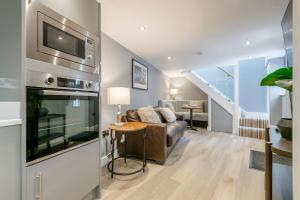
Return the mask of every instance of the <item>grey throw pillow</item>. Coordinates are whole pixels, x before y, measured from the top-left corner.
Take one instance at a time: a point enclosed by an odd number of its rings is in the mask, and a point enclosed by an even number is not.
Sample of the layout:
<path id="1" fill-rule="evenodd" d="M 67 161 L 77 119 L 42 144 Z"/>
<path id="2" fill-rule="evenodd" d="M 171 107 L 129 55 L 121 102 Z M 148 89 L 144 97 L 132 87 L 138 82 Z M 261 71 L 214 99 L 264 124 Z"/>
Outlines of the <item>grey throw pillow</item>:
<path id="1" fill-rule="evenodd" d="M 151 106 L 147 106 L 149 107 L 143 107 L 138 109 L 137 111 L 140 117 L 142 122 L 149 123 L 161 123 L 161 121 L 158 115 L 155 111 L 153 107 Z"/>
<path id="2" fill-rule="evenodd" d="M 161 114 L 167 122 L 171 123 L 176 121 L 176 117 L 173 111 L 172 111 L 168 108 L 159 108 L 159 110 Z"/>
<path id="3" fill-rule="evenodd" d="M 165 104 L 165 107 L 170 109 L 174 114 L 175 112 L 175 111 L 174 107 L 172 103 L 169 102 Z"/>

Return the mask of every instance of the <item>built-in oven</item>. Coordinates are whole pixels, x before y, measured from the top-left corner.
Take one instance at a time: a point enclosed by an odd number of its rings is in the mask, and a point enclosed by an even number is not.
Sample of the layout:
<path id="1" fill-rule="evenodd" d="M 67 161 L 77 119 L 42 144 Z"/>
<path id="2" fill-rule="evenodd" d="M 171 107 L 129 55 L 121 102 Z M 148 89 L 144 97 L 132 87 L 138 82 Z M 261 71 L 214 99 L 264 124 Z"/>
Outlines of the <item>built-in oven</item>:
<path id="1" fill-rule="evenodd" d="M 43 5 L 39 3 L 33 2 L 28 5 L 26 20 L 27 36 L 27 57 L 38 60 L 48 62 L 52 64 L 59 65 L 91 73 L 98 73 L 99 69 L 98 56 L 98 38 L 94 35 L 77 24 Z"/>
<path id="2" fill-rule="evenodd" d="M 28 72 L 26 103 L 26 135 L 27 163 L 34 163 L 87 144 L 95 141 L 99 139 L 99 83 L 97 82 L 57 76 L 51 74 L 36 72 Z"/>

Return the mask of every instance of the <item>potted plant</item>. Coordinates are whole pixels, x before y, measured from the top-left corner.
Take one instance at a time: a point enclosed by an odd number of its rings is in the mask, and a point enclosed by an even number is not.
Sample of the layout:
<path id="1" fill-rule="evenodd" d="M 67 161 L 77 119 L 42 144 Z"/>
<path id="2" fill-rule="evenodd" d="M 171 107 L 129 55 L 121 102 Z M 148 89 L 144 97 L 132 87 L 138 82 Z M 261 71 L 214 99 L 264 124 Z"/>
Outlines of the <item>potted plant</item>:
<path id="1" fill-rule="evenodd" d="M 292 112 L 293 113 L 292 99 L 293 83 L 293 68 L 291 67 L 283 67 L 271 73 L 264 78 L 263 78 L 261 82 L 261 86 L 277 86 L 282 88 L 288 91 L 290 96 L 291 113 Z M 277 126 L 283 138 L 290 140 L 292 140 L 292 118 L 281 118 L 278 123 Z"/>

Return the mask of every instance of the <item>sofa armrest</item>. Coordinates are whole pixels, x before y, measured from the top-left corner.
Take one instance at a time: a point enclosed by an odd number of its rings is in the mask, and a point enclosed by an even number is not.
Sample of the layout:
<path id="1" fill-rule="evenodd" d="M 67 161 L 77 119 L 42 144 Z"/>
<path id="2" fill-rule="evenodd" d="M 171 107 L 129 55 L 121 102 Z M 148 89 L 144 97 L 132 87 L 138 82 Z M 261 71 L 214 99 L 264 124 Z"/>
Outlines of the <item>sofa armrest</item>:
<path id="1" fill-rule="evenodd" d="M 162 163 L 167 159 L 167 125 L 165 124 L 147 124 L 147 126 L 146 130 L 147 136 L 146 140 L 147 146 L 146 144 L 147 154 L 148 154 L 150 159 L 158 161 Z"/>
<path id="2" fill-rule="evenodd" d="M 151 132 L 152 134 L 152 132 L 158 134 L 166 134 L 167 129 L 167 125 L 163 123 L 156 123 L 158 124 L 152 123 L 147 123 L 147 132 Z"/>
<path id="3" fill-rule="evenodd" d="M 175 113 L 176 119 L 176 120 L 181 121 L 185 120 L 184 119 L 184 116 L 181 114 L 179 114 Z"/>

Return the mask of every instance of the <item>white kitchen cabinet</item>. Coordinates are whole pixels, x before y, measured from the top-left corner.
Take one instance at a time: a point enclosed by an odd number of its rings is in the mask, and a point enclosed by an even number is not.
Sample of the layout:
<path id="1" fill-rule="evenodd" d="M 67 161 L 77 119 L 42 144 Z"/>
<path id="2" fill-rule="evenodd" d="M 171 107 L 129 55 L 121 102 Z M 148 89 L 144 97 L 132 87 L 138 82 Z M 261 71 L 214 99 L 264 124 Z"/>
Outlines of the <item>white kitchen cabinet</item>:
<path id="1" fill-rule="evenodd" d="M 93 189 L 99 185 L 99 174 L 100 170 L 99 161 L 100 156 L 99 153 L 99 141 L 81 147 L 55 157 L 27 167 L 27 200 L 80 200 Z"/>
<path id="2" fill-rule="evenodd" d="M 20 180 L 21 173 L 21 167 L 20 169 L 21 164 L 20 160 L 21 160 L 20 150 L 21 142 L 20 144 L 21 139 L 20 134 L 20 125 L 15 125 L 17 126 L 0 127 L 0 156 L 1 160 L 0 165 L 0 200 L 20 200 L 21 183 L 20 185 L 21 179 Z"/>

